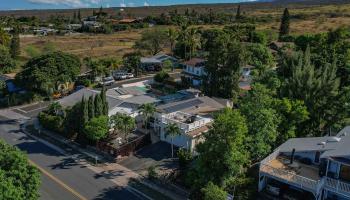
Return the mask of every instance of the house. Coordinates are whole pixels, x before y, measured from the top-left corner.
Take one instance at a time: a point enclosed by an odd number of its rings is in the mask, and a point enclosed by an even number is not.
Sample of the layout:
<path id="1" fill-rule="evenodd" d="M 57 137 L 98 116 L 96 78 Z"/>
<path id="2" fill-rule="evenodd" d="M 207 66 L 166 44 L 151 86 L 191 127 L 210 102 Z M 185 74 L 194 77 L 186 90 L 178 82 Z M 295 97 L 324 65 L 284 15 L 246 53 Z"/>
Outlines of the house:
<path id="1" fill-rule="evenodd" d="M 226 104 L 224 105 L 217 101 L 211 98 L 206 96 L 196 97 L 180 101 L 165 104 L 157 106 L 157 111 L 154 116 L 154 119 L 151 120 L 151 125 L 157 137 L 162 141 L 174 144 L 175 146 L 187 149 L 194 153 L 197 144 L 203 141 L 202 134 L 208 131 L 213 121 L 212 113 L 220 110 L 226 107 Z M 181 134 L 175 137 L 171 141 L 171 138 L 166 136 L 166 128 L 169 123 L 174 123 L 180 128 Z"/>
<path id="2" fill-rule="evenodd" d="M 149 71 L 159 71 L 162 69 L 163 65 L 166 61 L 170 61 L 174 66 L 177 66 L 178 64 L 178 60 L 175 58 L 171 56 L 164 54 L 157 54 L 157 55 L 150 57 L 145 57 L 141 58 L 141 67 L 146 70 Z"/>
<path id="3" fill-rule="evenodd" d="M 108 115 L 111 116 L 117 113 L 121 113 L 126 114 L 133 117 L 137 117 L 139 114 L 138 110 L 141 105 L 147 103 L 152 103 L 156 104 L 160 100 L 150 95 L 146 94 L 146 92 L 140 92 L 136 94 L 137 89 L 129 88 L 121 89 L 123 88 L 114 88 L 106 91 L 106 97 L 108 104 Z M 82 100 L 84 96 L 87 100 L 91 96 L 96 96 L 101 92 L 99 91 L 87 88 L 82 88 L 84 89 L 79 90 L 74 93 L 57 101 L 64 107 L 71 107 Z M 130 92 L 134 91 L 135 93 Z"/>
<path id="4" fill-rule="evenodd" d="M 163 63 L 159 60 L 155 58 L 151 57 L 147 58 L 149 57 L 142 57 L 140 62 L 141 68 L 147 71 L 160 71 L 162 68 Z"/>
<path id="5" fill-rule="evenodd" d="M 286 196 L 299 194 L 304 199 L 313 199 L 320 200 L 325 199 L 350 200 L 350 126 L 347 126 L 335 136 L 303 138 L 296 138 L 290 139 L 279 147 L 270 155 L 260 163 L 259 176 L 259 191 L 266 191 L 274 194 L 283 200 Z"/>
<path id="6" fill-rule="evenodd" d="M 202 76 L 205 75 L 205 60 L 203 59 L 197 58 L 193 58 L 189 60 L 182 63 L 181 64 L 183 67 L 182 75 L 183 79 L 187 79 L 192 86 L 195 87 L 199 87 L 202 83 Z"/>

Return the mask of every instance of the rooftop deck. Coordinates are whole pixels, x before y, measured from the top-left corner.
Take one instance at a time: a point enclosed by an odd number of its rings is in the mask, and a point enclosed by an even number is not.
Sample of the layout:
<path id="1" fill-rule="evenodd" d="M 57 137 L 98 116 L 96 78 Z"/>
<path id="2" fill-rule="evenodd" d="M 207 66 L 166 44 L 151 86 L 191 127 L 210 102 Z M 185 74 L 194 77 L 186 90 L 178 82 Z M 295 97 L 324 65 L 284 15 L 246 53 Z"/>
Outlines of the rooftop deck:
<path id="1" fill-rule="evenodd" d="M 261 163 L 260 172 L 267 174 L 271 176 L 275 177 L 284 182 L 291 183 L 301 188 L 307 189 L 308 191 L 315 192 L 320 189 L 320 184 L 321 178 L 319 174 L 318 168 L 313 166 L 304 164 L 294 160 L 293 164 L 290 164 L 290 160 L 285 157 L 277 156 L 276 158 L 272 159 L 265 163 Z"/>
<path id="2" fill-rule="evenodd" d="M 289 176 L 294 174 L 295 175 L 299 175 L 317 181 L 321 179 L 321 177 L 319 175 L 319 170 L 316 166 L 308 165 L 301 163 L 296 160 L 294 160 L 293 164 L 290 164 L 290 159 L 287 158 L 282 156 L 279 156 L 275 159 L 270 161 L 268 164 L 269 165 L 274 168 L 276 169 L 280 169 L 289 172 L 289 174 L 286 178 L 288 179 Z"/>

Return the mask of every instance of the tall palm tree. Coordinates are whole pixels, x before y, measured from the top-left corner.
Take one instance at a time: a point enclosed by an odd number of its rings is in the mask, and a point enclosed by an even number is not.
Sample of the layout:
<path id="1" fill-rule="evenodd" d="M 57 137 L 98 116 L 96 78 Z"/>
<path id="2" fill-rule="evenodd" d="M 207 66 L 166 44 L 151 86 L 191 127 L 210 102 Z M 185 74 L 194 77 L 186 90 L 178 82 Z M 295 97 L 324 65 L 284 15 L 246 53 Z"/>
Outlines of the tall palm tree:
<path id="1" fill-rule="evenodd" d="M 185 22 L 184 24 L 181 24 L 180 29 L 178 36 L 178 40 L 182 42 L 184 46 L 184 56 L 186 60 L 187 56 L 187 46 L 188 30 L 188 26 Z"/>
<path id="2" fill-rule="evenodd" d="M 174 157 L 173 143 L 173 139 L 177 136 L 181 134 L 180 128 L 174 123 L 170 123 L 172 124 L 168 124 L 165 129 L 165 137 L 168 137 L 168 135 L 171 139 L 171 143 L 172 157 Z"/>
<path id="3" fill-rule="evenodd" d="M 170 48 L 173 55 L 174 46 L 176 41 L 178 37 L 178 33 L 176 29 L 171 27 L 171 28 L 168 29 L 167 34 L 169 40 L 170 46 Z"/>
<path id="4" fill-rule="evenodd" d="M 189 51 L 190 55 L 189 53 L 190 59 L 191 59 L 196 49 L 200 47 L 200 36 L 198 32 L 198 29 L 194 28 L 192 28 L 188 30 L 187 37 L 188 37 L 187 39 L 187 43 L 189 47 L 190 53 Z"/>
<path id="5" fill-rule="evenodd" d="M 142 115 L 146 129 L 148 129 L 148 127 L 149 119 L 153 116 L 156 111 L 156 109 L 155 105 L 150 103 L 146 103 L 146 104 L 141 105 L 139 109 L 139 111 Z"/>

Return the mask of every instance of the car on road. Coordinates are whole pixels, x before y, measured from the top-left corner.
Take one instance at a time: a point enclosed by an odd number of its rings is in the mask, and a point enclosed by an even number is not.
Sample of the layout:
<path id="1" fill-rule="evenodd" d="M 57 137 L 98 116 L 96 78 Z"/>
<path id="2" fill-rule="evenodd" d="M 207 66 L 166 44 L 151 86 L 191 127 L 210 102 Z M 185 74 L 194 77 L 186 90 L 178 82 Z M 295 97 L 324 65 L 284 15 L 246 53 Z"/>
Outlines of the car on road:
<path id="1" fill-rule="evenodd" d="M 105 86 L 109 86 L 113 84 L 114 82 L 114 78 L 111 76 L 107 77 L 106 77 L 102 79 L 102 82 L 100 82 L 100 85 Z"/>
<path id="2" fill-rule="evenodd" d="M 126 75 L 128 79 L 133 78 L 134 78 L 134 74 L 130 73 L 127 73 Z"/>
<path id="3" fill-rule="evenodd" d="M 113 76 L 115 80 L 124 80 L 128 78 L 127 73 L 121 72 L 117 72 L 119 73 L 114 73 Z"/>

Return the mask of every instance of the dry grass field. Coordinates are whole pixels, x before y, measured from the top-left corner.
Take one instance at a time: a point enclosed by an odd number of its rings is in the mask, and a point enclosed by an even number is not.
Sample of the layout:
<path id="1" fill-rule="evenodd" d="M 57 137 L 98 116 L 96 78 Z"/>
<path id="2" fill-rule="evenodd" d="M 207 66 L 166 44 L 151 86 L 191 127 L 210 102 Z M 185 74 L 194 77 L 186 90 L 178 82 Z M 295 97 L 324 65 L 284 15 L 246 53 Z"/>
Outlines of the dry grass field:
<path id="1" fill-rule="evenodd" d="M 120 32 L 109 35 L 97 34 L 99 35 L 88 34 L 84 34 L 64 36 L 47 36 L 43 37 L 39 36 L 31 36 L 21 37 L 22 56 L 27 57 L 25 49 L 30 45 L 42 50 L 45 45 L 49 43 L 57 50 L 59 50 L 77 55 L 81 58 L 90 57 L 94 58 L 109 57 L 111 56 L 116 57 L 122 57 L 126 53 L 132 51 L 132 47 L 135 41 L 139 38 L 140 34 L 140 30 L 129 30 L 131 31 Z"/>
<path id="2" fill-rule="evenodd" d="M 132 51 L 132 47 L 137 39 L 140 38 L 140 34 L 143 30 L 129 30 L 127 31 L 119 32 L 109 35 L 98 34 L 100 35 L 86 34 L 63 36 L 31 37 L 22 37 L 21 40 L 22 55 L 25 61 L 28 57 L 25 50 L 30 45 L 42 50 L 44 46 L 49 43 L 58 50 L 75 54 L 81 58 L 90 57 L 94 58 L 109 57 L 121 57 L 126 53 Z M 300 4 L 296 5 L 292 4 L 286 4 L 292 17 L 291 24 L 291 30 L 292 34 L 299 34 L 323 32 L 343 26 L 350 26 L 350 2 L 339 4 L 320 4 L 306 5 Z M 279 28 L 280 18 L 285 6 L 277 5 L 270 7 L 266 6 L 258 7 L 253 7 L 251 3 L 243 6 L 244 15 L 254 17 L 258 20 L 257 27 L 258 30 L 268 30 L 277 33 Z M 143 9 L 152 13 L 156 11 L 162 11 L 157 6 Z M 220 28 L 223 26 L 213 25 L 200 25 L 201 28 Z M 210 5 L 192 5 L 189 7 L 204 7 L 201 9 L 207 9 Z M 131 8 L 133 12 L 142 13 L 139 8 Z M 211 5 L 219 11 L 219 5 Z M 226 8 L 233 12 L 232 8 Z M 270 19 L 265 21 L 260 19 Z M 176 8 L 182 8 L 181 5 Z M 172 7 L 163 7 L 169 9 Z M 229 4 L 235 6 L 235 4 Z"/>

